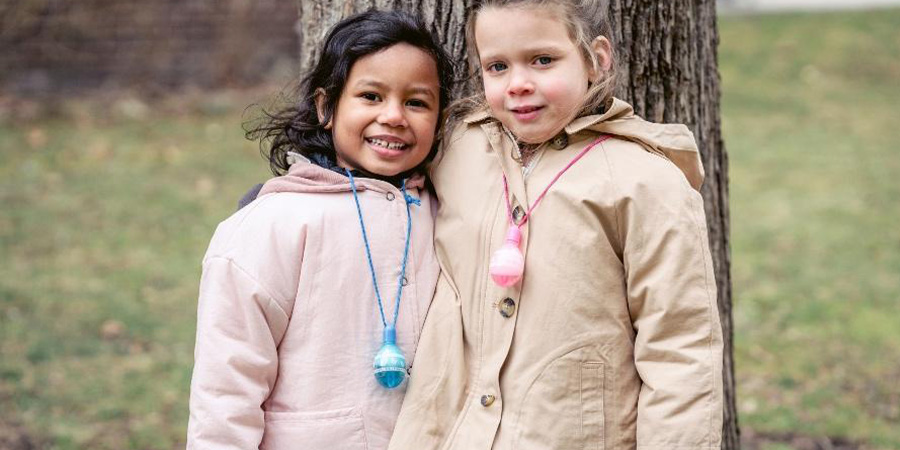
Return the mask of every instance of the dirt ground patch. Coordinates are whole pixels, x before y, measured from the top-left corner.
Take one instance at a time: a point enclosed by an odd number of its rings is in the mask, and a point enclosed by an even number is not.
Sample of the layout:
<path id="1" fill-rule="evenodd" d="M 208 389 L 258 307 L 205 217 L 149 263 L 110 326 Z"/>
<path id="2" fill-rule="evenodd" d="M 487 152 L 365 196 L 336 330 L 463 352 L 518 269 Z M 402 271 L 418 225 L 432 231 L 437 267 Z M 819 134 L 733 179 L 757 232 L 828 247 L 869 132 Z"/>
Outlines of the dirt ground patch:
<path id="1" fill-rule="evenodd" d="M 24 428 L 17 424 L 4 422 L 0 421 L 0 450 L 37 450 L 43 447 L 39 440 L 31 436 Z"/>
<path id="2" fill-rule="evenodd" d="M 871 450 L 873 449 L 861 443 L 850 441 L 846 439 L 824 436 L 809 436 L 792 433 L 759 433 L 751 429 L 741 428 L 741 446 L 743 450 L 763 450 L 778 445 L 785 446 L 797 450 Z"/>

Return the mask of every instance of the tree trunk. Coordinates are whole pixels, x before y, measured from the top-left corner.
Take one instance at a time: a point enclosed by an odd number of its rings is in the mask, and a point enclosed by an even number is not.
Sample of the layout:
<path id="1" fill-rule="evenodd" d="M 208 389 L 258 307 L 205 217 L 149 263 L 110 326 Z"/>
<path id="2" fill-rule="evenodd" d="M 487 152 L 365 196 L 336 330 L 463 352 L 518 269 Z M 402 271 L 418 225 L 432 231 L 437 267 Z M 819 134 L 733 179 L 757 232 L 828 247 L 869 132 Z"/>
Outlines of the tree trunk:
<path id="1" fill-rule="evenodd" d="M 444 47 L 450 54 L 453 60 L 462 62 L 460 70 L 467 69 L 465 51 L 464 25 L 468 7 L 472 4 L 472 0 L 297 0 L 299 5 L 298 33 L 300 44 L 300 68 L 302 73 L 312 65 L 316 48 L 323 39 L 332 25 L 342 18 L 354 13 L 361 12 L 372 8 L 385 9 L 400 9 L 412 12 L 422 18 L 432 31 L 437 33 Z M 464 84 L 460 84 L 458 92 L 469 88 Z"/>
<path id="2" fill-rule="evenodd" d="M 609 11 L 616 35 L 612 38 L 618 58 L 621 78 L 617 94 L 634 105 L 636 113 L 651 121 L 686 124 L 694 133 L 700 148 L 706 177 L 702 190 L 707 218 L 710 244 L 718 288 L 718 302 L 724 338 L 724 402 L 723 449 L 738 449 L 740 445 L 737 417 L 733 354 L 732 304 L 730 266 L 728 183 L 728 162 L 721 135 L 720 110 L 720 83 L 717 65 L 718 38 L 715 0 L 673 0 L 662 2 L 654 0 L 611 0 Z"/>
<path id="3" fill-rule="evenodd" d="M 720 94 L 717 55 L 718 38 L 715 0 L 609 0 L 609 12 L 614 31 L 613 41 L 620 73 L 617 95 L 634 105 L 636 113 L 652 121 L 687 124 L 697 137 L 707 177 L 702 189 L 708 223 L 710 245 L 718 286 L 718 301 L 724 337 L 724 406 L 723 449 L 736 449 L 740 447 L 736 405 L 733 353 L 732 304 L 730 266 L 728 189 L 728 162 L 721 135 L 719 106 Z M 331 26 L 342 17 L 371 8 L 408 10 L 422 17 L 440 37 L 441 41 L 465 74 L 468 67 L 465 55 L 464 24 L 468 9 L 479 0 L 298 0 L 300 17 L 298 23 L 301 54 L 301 71 L 311 66 L 315 49 Z M 472 88 L 461 84 L 456 93 Z"/>

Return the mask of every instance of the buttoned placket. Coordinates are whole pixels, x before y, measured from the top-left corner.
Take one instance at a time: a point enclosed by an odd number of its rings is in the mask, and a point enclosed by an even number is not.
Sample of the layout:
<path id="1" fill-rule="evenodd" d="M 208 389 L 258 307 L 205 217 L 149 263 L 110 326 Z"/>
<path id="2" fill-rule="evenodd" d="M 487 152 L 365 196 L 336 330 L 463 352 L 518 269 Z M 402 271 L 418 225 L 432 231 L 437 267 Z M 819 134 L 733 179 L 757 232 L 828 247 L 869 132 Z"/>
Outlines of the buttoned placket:
<path id="1" fill-rule="evenodd" d="M 400 278 L 402 260 L 406 237 L 406 207 L 404 193 L 397 187 L 381 180 L 372 180 L 371 183 L 378 183 L 367 189 L 377 200 L 370 203 L 378 209 L 368 213 L 364 209 L 363 214 L 384 214 L 385 209 L 398 226 L 392 228 L 393 232 L 387 236 L 391 236 L 389 246 L 391 258 L 396 259 L 396 263 L 390 264 L 393 269 L 389 272 L 389 278 L 383 278 L 378 274 L 378 283 L 386 283 L 386 286 L 381 286 L 383 299 L 391 299 L 384 304 L 386 318 L 390 320 L 394 313 L 394 303 L 398 279 L 404 286 L 399 306 L 400 310 L 399 316 L 407 315 L 410 317 L 398 317 L 398 328 L 402 323 L 413 324 L 419 323 L 419 313 L 413 289 L 408 289 L 409 285 L 415 283 L 415 270 L 411 270 L 416 264 L 415 255 L 411 247 L 407 259 L 407 269 L 404 278 Z M 422 222 L 417 221 L 417 205 L 412 204 L 410 212 L 412 219 L 411 242 L 415 242 L 418 231 L 417 224 Z M 414 328 L 410 333 L 414 339 L 413 346 L 417 344 L 420 330 Z M 409 187 L 407 192 L 415 191 Z M 376 239 L 384 238 L 369 236 Z M 392 288 L 386 290 L 387 285 Z"/>
<path id="2" fill-rule="evenodd" d="M 517 310 L 521 305 L 520 298 L 524 279 L 511 287 L 501 287 L 491 280 L 485 263 L 484 270 L 485 298 L 481 299 L 482 322 L 480 366 L 469 399 L 471 403 L 464 411 L 456 431 L 456 439 L 449 439 L 455 443 L 453 448 L 471 450 L 490 449 L 497 433 L 503 411 L 503 395 L 500 385 L 500 374 L 512 344 L 518 315 Z M 489 123 L 481 126 L 488 136 L 491 147 L 497 156 L 501 170 L 496 172 L 496 180 L 491 180 L 501 186 L 502 180 L 501 175 L 505 174 L 509 183 L 510 200 L 515 216 L 523 217 L 527 200 L 523 174 L 519 165 L 512 157 L 514 143 L 504 136 L 498 125 Z M 509 221 L 505 196 L 499 203 L 492 229 L 487 244 L 493 253 L 503 245 Z M 527 260 L 528 222 L 521 226 L 522 238 L 520 248 Z M 517 214 L 516 207 L 521 211 Z"/>
<path id="3" fill-rule="evenodd" d="M 406 322 L 412 325 L 411 334 L 413 338 L 413 349 L 417 346 L 421 331 L 417 325 L 421 323 L 420 315 L 426 312 L 420 311 L 416 296 L 416 290 L 411 285 L 416 283 L 416 272 L 417 262 L 416 255 L 411 244 L 407 259 L 406 273 L 399 281 L 403 287 L 401 302 L 401 314 L 408 314 Z M 391 196 L 385 196 L 390 207 L 399 213 L 401 226 L 400 235 L 402 240 L 399 254 L 402 259 L 402 249 L 405 244 L 406 224 L 406 194 L 418 198 L 421 203 L 421 196 L 416 196 L 414 188 L 407 187 L 407 192 L 403 192 L 391 184 L 388 193 L 395 193 Z M 421 205 L 410 204 L 410 216 L 412 217 L 411 242 L 416 242 L 416 235 L 422 232 L 422 220 L 416 220 L 420 215 Z M 408 369 L 411 369 L 414 358 L 407 355 Z M 394 279 L 396 280 L 401 276 L 399 267 Z"/>

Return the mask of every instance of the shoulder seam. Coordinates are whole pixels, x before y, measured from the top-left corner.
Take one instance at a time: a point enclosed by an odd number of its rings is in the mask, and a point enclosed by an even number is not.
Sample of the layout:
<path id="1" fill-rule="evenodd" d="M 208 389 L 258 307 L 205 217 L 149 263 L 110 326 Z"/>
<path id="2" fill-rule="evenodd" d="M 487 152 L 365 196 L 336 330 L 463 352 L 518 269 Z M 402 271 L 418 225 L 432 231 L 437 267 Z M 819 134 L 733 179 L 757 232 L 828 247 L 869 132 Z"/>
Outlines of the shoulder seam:
<path id="1" fill-rule="evenodd" d="M 270 303 L 274 303 L 277 308 L 285 317 L 290 318 L 290 316 L 280 304 L 287 302 L 273 294 L 271 289 L 251 274 L 240 264 L 231 257 L 218 255 L 208 257 L 204 262 L 216 259 L 225 261 L 233 266 L 249 279 L 261 288 Z"/>
<path id="2" fill-rule="evenodd" d="M 267 201 L 266 197 L 269 197 L 269 193 L 259 196 L 258 195 L 257 199 L 237 212 L 243 212 L 243 215 L 234 227 L 227 239 L 225 246 L 229 248 L 233 245 L 233 240 L 237 234 L 236 230 L 242 227 L 244 223 L 250 215 L 264 203 Z"/>
<path id="3" fill-rule="evenodd" d="M 617 245 L 621 251 L 624 259 L 625 248 L 620 221 L 621 214 L 620 213 L 622 194 L 617 183 L 612 165 L 608 155 L 608 150 L 606 147 L 606 141 L 600 143 L 600 145 L 604 159 L 606 162 L 606 167 L 610 181 L 610 184 L 615 192 L 615 198 L 613 204 L 614 219 L 616 228 L 616 240 Z"/>

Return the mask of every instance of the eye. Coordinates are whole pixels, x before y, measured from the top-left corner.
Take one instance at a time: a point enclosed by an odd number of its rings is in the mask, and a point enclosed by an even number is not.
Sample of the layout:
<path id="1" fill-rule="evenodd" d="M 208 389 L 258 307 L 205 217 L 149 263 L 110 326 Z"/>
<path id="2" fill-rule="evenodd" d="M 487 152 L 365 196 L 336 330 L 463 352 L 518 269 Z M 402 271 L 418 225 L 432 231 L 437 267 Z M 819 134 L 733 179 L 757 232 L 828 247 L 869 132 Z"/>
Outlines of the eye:
<path id="1" fill-rule="evenodd" d="M 500 72 L 506 70 L 508 67 L 505 63 L 501 62 L 493 62 L 495 63 L 491 63 L 486 66 L 486 70 L 489 72 Z"/>
<path id="2" fill-rule="evenodd" d="M 406 102 L 408 106 L 420 108 L 429 108 L 429 104 L 425 101 L 420 99 L 411 99 Z"/>
<path id="3" fill-rule="evenodd" d="M 371 102 L 376 102 L 380 100 L 381 98 L 379 94 L 372 92 L 365 92 L 360 94 L 359 93 L 359 97 Z"/>
<path id="4" fill-rule="evenodd" d="M 539 65 L 548 65 L 552 63 L 553 62 L 553 58 L 549 56 L 540 56 L 535 59 L 535 63 Z"/>

